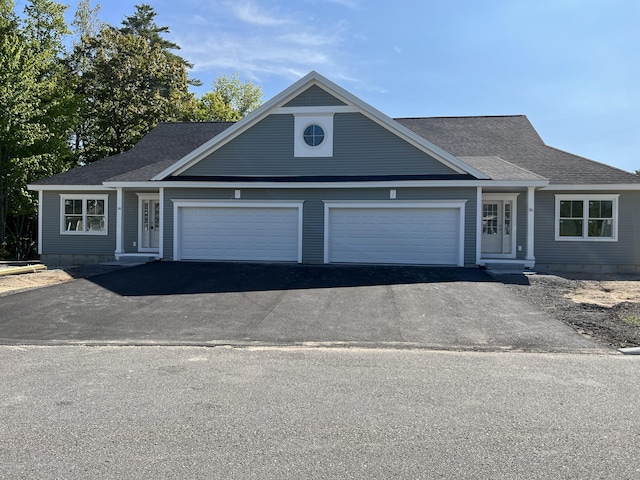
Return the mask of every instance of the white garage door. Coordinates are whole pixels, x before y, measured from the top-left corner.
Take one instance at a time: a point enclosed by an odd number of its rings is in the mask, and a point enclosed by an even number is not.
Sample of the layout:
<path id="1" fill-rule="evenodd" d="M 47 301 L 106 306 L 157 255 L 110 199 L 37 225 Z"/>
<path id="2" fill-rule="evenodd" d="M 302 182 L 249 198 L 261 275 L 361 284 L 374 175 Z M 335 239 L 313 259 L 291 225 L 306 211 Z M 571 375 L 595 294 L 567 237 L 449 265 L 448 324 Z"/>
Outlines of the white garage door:
<path id="1" fill-rule="evenodd" d="M 462 265 L 462 259 L 460 223 L 461 208 L 329 208 L 328 233 L 326 258 L 329 263 L 417 264 L 440 265 Z"/>
<path id="2" fill-rule="evenodd" d="M 249 207 L 211 206 L 185 207 L 179 208 L 177 225 L 178 231 L 178 259 L 187 260 L 239 260 L 300 261 L 299 207 Z"/>

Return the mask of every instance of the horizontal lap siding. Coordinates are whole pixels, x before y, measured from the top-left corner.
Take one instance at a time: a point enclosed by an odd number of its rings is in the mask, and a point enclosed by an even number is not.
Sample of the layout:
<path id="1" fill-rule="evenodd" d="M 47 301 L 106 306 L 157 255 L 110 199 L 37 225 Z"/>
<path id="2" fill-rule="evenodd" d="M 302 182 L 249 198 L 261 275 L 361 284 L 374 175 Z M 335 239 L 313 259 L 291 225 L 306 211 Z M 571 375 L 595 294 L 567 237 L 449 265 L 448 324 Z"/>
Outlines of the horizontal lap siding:
<path id="1" fill-rule="evenodd" d="M 536 262 L 540 264 L 593 265 L 601 264 L 608 265 L 640 265 L 640 215 L 636 206 L 640 204 L 640 192 L 606 192 L 602 191 L 594 192 L 548 192 L 542 191 L 536 193 L 535 216 L 535 252 Z M 609 193 L 619 193 L 618 242 L 576 241 L 555 241 L 555 194 L 606 194 Z"/>
<path id="2" fill-rule="evenodd" d="M 389 201 L 389 189 L 377 188 L 365 188 L 361 189 L 280 189 L 276 190 L 260 189 L 245 189 L 241 190 L 242 200 L 262 200 L 266 201 L 295 200 L 304 201 L 303 218 L 303 263 L 322 263 L 324 259 L 324 200 L 366 200 Z M 475 264 L 475 244 L 476 188 L 457 188 L 453 189 L 439 188 L 397 188 L 397 200 L 468 200 L 465 206 L 465 264 Z M 234 189 L 167 189 L 165 191 L 164 226 L 164 250 L 165 258 L 173 258 L 173 204 L 170 199 L 204 199 L 227 200 L 234 198 Z"/>
<path id="3" fill-rule="evenodd" d="M 288 107 L 297 107 L 304 106 L 302 107 L 315 106 L 332 106 L 345 105 L 345 103 L 330 94 L 321 88 L 313 85 L 283 106 Z"/>
<path id="4" fill-rule="evenodd" d="M 80 191 L 66 192 L 44 191 L 43 195 L 42 216 L 42 253 L 46 255 L 113 255 L 115 251 L 116 213 L 117 209 L 115 192 L 86 192 Z M 107 235 L 85 235 L 61 234 L 61 202 L 60 197 L 62 193 L 67 194 L 93 195 L 103 195 L 108 193 L 108 204 Z"/>
<path id="5" fill-rule="evenodd" d="M 123 247 L 125 253 L 133 253 L 138 252 L 138 246 L 134 246 L 133 243 L 138 241 L 138 197 L 134 191 L 125 191 L 123 194 L 123 214 L 124 224 Z"/>
<path id="6" fill-rule="evenodd" d="M 320 176 L 365 175 L 454 174 L 454 171 L 358 112 L 334 115 L 334 141 L 332 157 L 294 157 L 294 115 L 271 115 L 183 173 L 186 176 Z"/>

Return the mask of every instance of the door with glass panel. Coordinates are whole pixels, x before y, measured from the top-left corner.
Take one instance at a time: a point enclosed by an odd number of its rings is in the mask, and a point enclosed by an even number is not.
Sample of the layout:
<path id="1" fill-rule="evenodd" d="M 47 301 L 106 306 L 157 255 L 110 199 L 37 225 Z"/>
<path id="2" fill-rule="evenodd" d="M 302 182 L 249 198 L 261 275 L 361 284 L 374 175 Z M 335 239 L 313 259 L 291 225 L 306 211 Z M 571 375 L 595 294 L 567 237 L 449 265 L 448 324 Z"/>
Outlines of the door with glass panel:
<path id="1" fill-rule="evenodd" d="M 141 199 L 141 237 L 140 250 L 158 250 L 159 246 L 160 220 L 160 207 L 158 199 Z"/>
<path id="2" fill-rule="evenodd" d="M 513 200 L 492 200 L 483 200 L 482 211 L 482 254 L 489 254 L 504 255 L 512 253 L 512 224 Z"/>

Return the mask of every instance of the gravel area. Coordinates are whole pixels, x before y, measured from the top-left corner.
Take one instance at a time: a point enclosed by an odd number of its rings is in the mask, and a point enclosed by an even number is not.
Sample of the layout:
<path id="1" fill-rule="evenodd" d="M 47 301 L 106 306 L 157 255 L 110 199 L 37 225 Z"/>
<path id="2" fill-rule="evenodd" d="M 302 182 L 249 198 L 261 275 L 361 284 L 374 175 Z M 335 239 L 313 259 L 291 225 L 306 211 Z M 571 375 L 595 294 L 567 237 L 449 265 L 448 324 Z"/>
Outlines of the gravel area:
<path id="1" fill-rule="evenodd" d="M 537 274 L 529 275 L 508 275 L 494 274 L 495 278 L 503 282 L 513 291 L 552 316 L 570 326 L 578 332 L 603 344 L 619 348 L 640 347 L 640 296 L 637 292 L 640 285 L 640 278 L 636 277 L 608 275 L 604 276 L 570 274 L 556 275 Z"/>

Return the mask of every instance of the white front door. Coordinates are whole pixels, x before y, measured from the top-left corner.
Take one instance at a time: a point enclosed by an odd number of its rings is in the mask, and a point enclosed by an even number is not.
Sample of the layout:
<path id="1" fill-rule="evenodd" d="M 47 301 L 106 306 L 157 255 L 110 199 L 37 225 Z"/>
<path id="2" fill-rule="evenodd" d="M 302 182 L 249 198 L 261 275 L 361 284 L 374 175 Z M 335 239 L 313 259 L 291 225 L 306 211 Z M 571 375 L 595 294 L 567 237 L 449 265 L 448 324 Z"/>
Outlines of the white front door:
<path id="1" fill-rule="evenodd" d="M 159 246 L 160 220 L 160 207 L 158 199 L 143 199 L 141 201 L 141 240 L 140 249 L 149 250 L 158 250 Z"/>
<path id="2" fill-rule="evenodd" d="M 512 221 L 513 217 L 513 200 L 483 199 L 482 218 L 482 254 L 490 254 L 504 255 L 513 253 Z"/>

